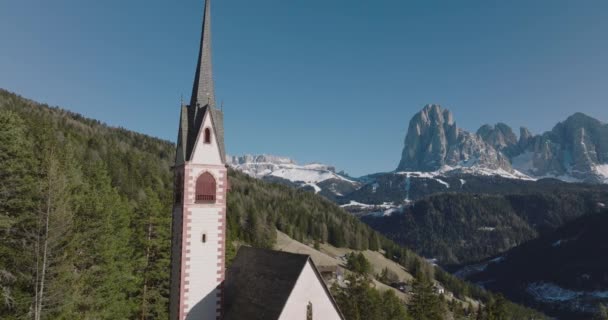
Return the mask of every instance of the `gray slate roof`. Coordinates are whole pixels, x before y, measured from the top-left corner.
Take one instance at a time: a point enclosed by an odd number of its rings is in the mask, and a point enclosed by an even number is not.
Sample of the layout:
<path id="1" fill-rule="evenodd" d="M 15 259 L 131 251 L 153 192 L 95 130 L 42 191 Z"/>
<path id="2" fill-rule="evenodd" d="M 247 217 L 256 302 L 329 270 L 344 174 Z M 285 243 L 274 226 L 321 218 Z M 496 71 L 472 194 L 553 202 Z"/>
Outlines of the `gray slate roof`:
<path id="1" fill-rule="evenodd" d="M 202 106 L 207 105 L 216 106 L 215 99 L 214 85 L 212 65 L 212 44 L 211 21 L 211 0 L 206 0 L 205 4 L 203 24 L 201 36 L 199 53 L 195 77 L 190 105 L 194 107 L 197 103 Z"/>
<path id="2" fill-rule="evenodd" d="M 239 250 L 235 259 L 227 271 L 224 290 L 224 320 L 246 319 L 251 320 L 269 320 L 278 319 L 300 275 L 310 258 L 308 255 L 304 255 L 270 250 L 247 247 L 242 246 Z M 335 305 L 334 301 L 313 264 L 312 264 L 319 280 L 325 288 L 329 297 Z"/>

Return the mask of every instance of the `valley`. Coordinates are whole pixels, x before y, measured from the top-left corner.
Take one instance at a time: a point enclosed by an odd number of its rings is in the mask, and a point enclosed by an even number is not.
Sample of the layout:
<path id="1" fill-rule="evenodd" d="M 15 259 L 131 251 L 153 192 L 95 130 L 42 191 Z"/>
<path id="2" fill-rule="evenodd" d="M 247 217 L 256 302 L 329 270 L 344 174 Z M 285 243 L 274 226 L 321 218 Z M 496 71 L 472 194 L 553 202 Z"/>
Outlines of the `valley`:
<path id="1" fill-rule="evenodd" d="M 37 103 L 0 89 L 0 133 L 2 154 L 12 154 L 11 158 L 1 158 L 0 175 L 12 177 L 6 183 L 13 187 L 0 193 L 0 219 L 1 235 L 0 250 L 9 260 L 0 260 L 0 282 L 5 303 L 0 305 L 0 316 L 4 319 L 21 319 L 27 316 L 35 291 L 36 276 L 35 262 L 40 253 L 30 250 L 41 238 L 49 239 L 53 253 L 45 283 L 56 304 L 43 311 L 52 318 L 134 318 L 155 319 L 167 317 L 169 297 L 170 209 L 173 199 L 170 167 L 175 148 L 172 143 L 119 128 L 112 128 L 102 123 L 62 109 Z M 505 300 L 489 292 L 454 277 L 433 265 L 410 250 L 384 237 L 335 204 L 321 197 L 312 190 L 308 191 L 262 181 L 232 170 L 229 174 L 230 188 L 227 206 L 227 244 L 238 243 L 261 248 L 274 248 L 288 237 L 300 243 L 317 244 L 331 260 L 351 250 L 363 253 L 374 265 L 373 273 L 386 267 L 401 280 L 408 281 L 409 275 L 425 285 L 419 288 L 434 302 L 425 308 L 446 312 L 465 312 L 456 304 L 445 303 L 429 286 L 434 280 L 462 301 L 480 301 L 483 313 L 499 310 L 509 315 L 543 319 L 540 313 Z M 52 190 L 53 200 L 62 205 L 50 207 L 49 221 L 54 227 L 50 238 L 36 237 L 37 223 L 44 216 L 34 209 L 45 205 L 45 191 Z M 359 301 L 382 314 L 376 299 L 377 291 L 366 291 Z M 33 186 L 33 178 L 39 176 L 58 182 Z M 233 259 L 236 253 L 233 245 L 227 245 L 226 261 Z M 292 243 L 282 247 L 286 250 L 302 250 L 302 246 Z M 389 292 L 395 292 L 380 283 L 376 288 Z M 345 288 L 339 291 L 339 297 L 352 293 Z M 475 309 L 469 308 L 467 316 L 474 316 Z M 45 150 L 39 158 L 33 150 Z M 54 161 L 52 167 L 42 166 L 50 160 Z M 396 304 L 404 309 L 403 301 Z"/>

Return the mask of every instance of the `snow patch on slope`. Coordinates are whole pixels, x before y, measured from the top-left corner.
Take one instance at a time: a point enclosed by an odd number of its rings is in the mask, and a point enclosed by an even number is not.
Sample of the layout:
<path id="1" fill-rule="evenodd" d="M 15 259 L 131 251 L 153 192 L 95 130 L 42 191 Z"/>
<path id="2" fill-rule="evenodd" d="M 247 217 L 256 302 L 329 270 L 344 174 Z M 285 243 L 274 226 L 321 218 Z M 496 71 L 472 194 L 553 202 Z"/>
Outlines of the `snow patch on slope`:
<path id="1" fill-rule="evenodd" d="M 307 186 L 311 186 L 314 189 L 315 193 L 319 193 L 322 189 L 316 184 L 311 182 L 307 182 L 306 184 Z"/>
<path id="2" fill-rule="evenodd" d="M 436 178 L 437 177 L 454 175 L 455 174 L 466 174 L 486 176 L 499 176 L 512 179 L 535 180 L 535 179 L 527 175 L 516 170 L 510 172 L 502 168 L 494 169 L 478 166 L 469 166 L 466 164 L 456 166 L 444 166 L 438 170 L 430 172 L 412 171 L 402 171 L 396 172 L 397 174 L 406 175 L 414 177 L 434 179 L 449 188 L 449 186 L 446 182 Z"/>
<path id="3" fill-rule="evenodd" d="M 593 169 L 596 175 L 600 176 L 603 180 L 604 183 L 608 183 L 608 164 L 602 164 L 600 165 L 595 165 Z"/>
<path id="4" fill-rule="evenodd" d="M 316 183 L 324 181 L 333 178 L 338 179 L 342 179 L 347 180 L 330 171 L 322 169 L 317 169 L 317 165 L 310 167 L 307 165 L 302 166 L 294 165 L 284 165 L 280 168 L 267 174 L 268 175 L 281 178 L 292 181 L 302 181 L 308 183 Z"/>
<path id="5" fill-rule="evenodd" d="M 384 203 L 379 205 L 377 204 L 366 204 L 351 200 L 348 204 L 344 204 L 339 207 L 343 207 L 355 206 L 363 208 L 384 208 L 386 209 L 394 207 L 393 203 L 385 202 Z"/>
<path id="6" fill-rule="evenodd" d="M 353 209 L 354 208 L 361 210 L 366 210 L 371 211 L 365 215 L 378 216 L 390 216 L 395 213 L 400 212 L 403 206 L 399 206 L 389 202 L 385 202 L 381 204 L 366 204 L 351 200 L 349 203 L 341 205 L 340 207 Z"/>
<path id="7" fill-rule="evenodd" d="M 533 159 L 534 154 L 532 152 L 528 151 L 527 151 L 511 159 L 512 166 L 514 169 L 527 174 L 532 174 L 534 168 Z"/>
<path id="8" fill-rule="evenodd" d="M 449 189 L 450 187 L 449 183 L 446 182 L 440 179 L 436 178 L 435 179 L 436 181 L 442 184 L 447 188 Z"/>
<path id="9" fill-rule="evenodd" d="M 608 298 L 608 291 L 576 291 L 563 288 L 553 283 L 547 282 L 536 282 L 529 284 L 526 290 L 535 300 L 545 302 L 554 303 L 570 301 L 575 299 L 590 298 L 603 299 Z"/>

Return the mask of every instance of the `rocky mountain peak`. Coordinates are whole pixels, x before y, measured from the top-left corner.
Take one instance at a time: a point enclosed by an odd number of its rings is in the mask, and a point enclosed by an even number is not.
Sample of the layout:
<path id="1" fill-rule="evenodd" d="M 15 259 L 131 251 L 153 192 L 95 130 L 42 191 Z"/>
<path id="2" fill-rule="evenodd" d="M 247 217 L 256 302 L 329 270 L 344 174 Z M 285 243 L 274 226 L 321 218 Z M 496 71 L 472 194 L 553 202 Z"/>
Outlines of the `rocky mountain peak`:
<path id="1" fill-rule="evenodd" d="M 582 113 L 575 113 L 564 121 L 557 124 L 552 131 L 543 135 L 544 139 L 549 141 L 560 149 L 555 153 L 559 158 L 561 165 L 560 171 L 568 174 L 580 180 L 605 182 L 608 181 L 608 177 L 605 170 L 608 166 L 608 124 L 605 124 L 598 120 Z"/>
<path id="2" fill-rule="evenodd" d="M 511 169 L 506 158 L 476 134 L 472 134 L 457 128 L 453 115 L 448 109 L 444 109 L 438 105 L 431 104 L 426 106 L 410 120 L 400 164 L 396 170 L 401 171 L 436 171 L 445 166 L 481 166 L 491 168 L 501 168 L 509 171 Z M 500 126 L 499 130 L 511 131 Z M 511 136 L 505 133 L 509 138 L 502 139 L 510 141 Z"/>
<path id="3" fill-rule="evenodd" d="M 477 134 L 487 143 L 491 145 L 498 150 L 503 150 L 510 147 L 515 146 L 518 142 L 517 136 L 514 134 L 512 129 L 507 125 L 503 123 L 499 123 L 493 126 L 488 124 L 484 125 L 478 129 Z"/>
<path id="4" fill-rule="evenodd" d="M 520 135 L 518 145 L 521 150 L 525 149 L 528 145 L 533 137 L 533 134 L 525 127 L 520 127 Z"/>
<path id="5" fill-rule="evenodd" d="M 399 166 L 399 170 L 436 170 L 445 164 L 445 158 L 447 154 L 449 144 L 457 139 L 458 131 L 454 122 L 453 117 L 450 111 L 442 109 L 440 105 L 428 104 L 410 120 L 401 162 Z"/>
<path id="6" fill-rule="evenodd" d="M 511 174 L 524 177 L 554 177 L 568 181 L 576 181 L 608 183 L 608 125 L 583 113 L 576 113 L 559 123 L 550 131 L 540 135 L 533 135 L 527 128 L 521 127 L 519 139 L 511 128 L 502 122 L 492 125 L 487 124 L 480 127 L 475 134 L 458 128 L 451 112 L 435 104 L 428 104 L 410 120 L 401 159 L 397 171 L 449 172 L 468 169 L 489 169 L 493 172 Z"/>
<path id="7" fill-rule="evenodd" d="M 417 114 L 423 122 L 428 123 L 435 125 L 444 125 L 442 124 L 450 125 L 454 124 L 453 116 L 451 112 L 446 109 L 442 109 L 441 105 L 433 104 L 428 104 Z"/>

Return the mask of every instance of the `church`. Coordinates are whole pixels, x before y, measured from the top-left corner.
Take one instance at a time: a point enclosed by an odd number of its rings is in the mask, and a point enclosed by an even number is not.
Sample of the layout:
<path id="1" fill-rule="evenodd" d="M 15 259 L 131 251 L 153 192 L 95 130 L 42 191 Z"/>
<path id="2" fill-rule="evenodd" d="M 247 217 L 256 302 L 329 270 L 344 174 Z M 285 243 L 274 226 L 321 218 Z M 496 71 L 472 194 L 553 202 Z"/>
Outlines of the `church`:
<path id="1" fill-rule="evenodd" d="M 170 316 L 172 320 L 194 320 L 275 319 L 304 320 L 321 319 L 325 320 L 344 319 L 315 265 L 309 256 L 242 246 L 229 269 L 225 268 L 226 203 L 229 187 L 224 141 L 223 110 L 217 109 L 212 68 L 211 31 L 211 0 L 205 0 L 201 41 L 191 98 L 188 104 L 181 105 L 174 172 L 175 191 L 172 220 Z"/>

